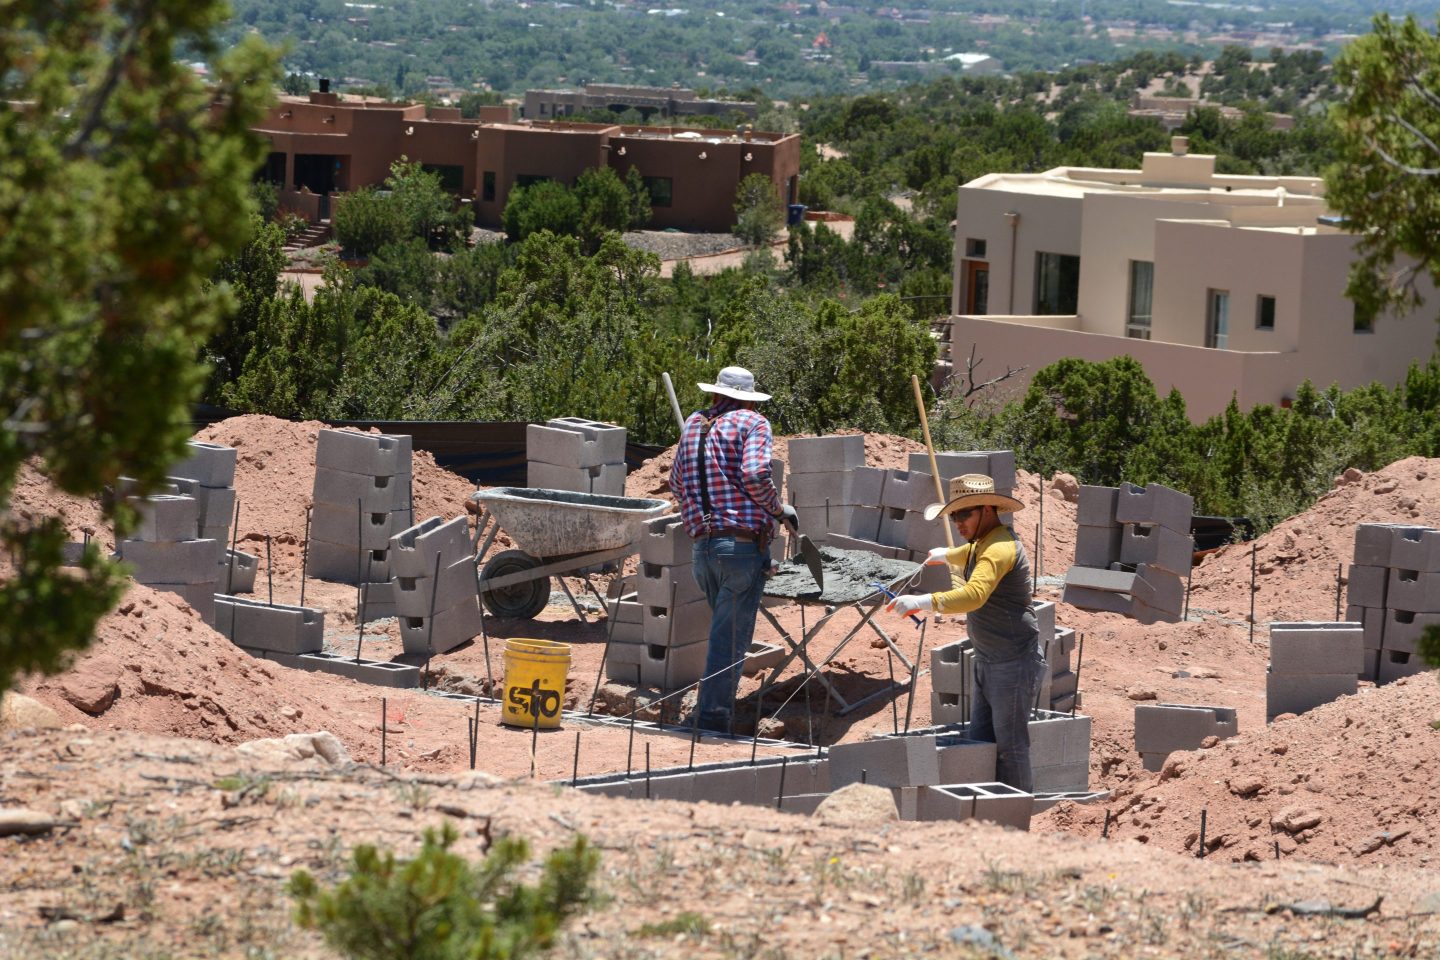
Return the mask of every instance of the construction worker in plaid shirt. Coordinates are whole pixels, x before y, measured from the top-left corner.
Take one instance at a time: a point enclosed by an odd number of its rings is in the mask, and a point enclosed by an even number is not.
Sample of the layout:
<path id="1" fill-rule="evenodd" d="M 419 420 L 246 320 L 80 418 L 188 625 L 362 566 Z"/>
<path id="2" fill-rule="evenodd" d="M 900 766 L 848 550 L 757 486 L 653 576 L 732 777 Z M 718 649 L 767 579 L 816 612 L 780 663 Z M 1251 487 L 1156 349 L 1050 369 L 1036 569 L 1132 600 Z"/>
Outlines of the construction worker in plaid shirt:
<path id="1" fill-rule="evenodd" d="M 754 407 L 771 397 L 755 390 L 754 375 L 741 367 L 725 367 L 713 383 L 698 383 L 700 389 L 715 396 L 715 404 L 690 416 L 683 427 L 669 481 L 680 507 L 686 531 L 693 539 L 693 574 L 712 610 L 706 665 L 697 703 L 699 727 L 712 731 L 733 732 L 735 698 L 745 656 L 751 642 L 765 577 L 772 572 L 768 546 L 775 533 L 775 521 L 796 522 L 796 510 L 782 502 L 771 476 L 773 440 L 769 422 Z"/>

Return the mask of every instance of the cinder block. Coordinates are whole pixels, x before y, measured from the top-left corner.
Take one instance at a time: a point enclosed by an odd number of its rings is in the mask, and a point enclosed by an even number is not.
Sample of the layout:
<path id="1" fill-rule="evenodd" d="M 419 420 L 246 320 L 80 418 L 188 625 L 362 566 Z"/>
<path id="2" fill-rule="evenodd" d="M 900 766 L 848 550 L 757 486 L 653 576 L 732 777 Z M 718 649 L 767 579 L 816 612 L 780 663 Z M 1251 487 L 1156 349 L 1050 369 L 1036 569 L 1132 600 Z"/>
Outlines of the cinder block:
<path id="1" fill-rule="evenodd" d="M 982 451 L 987 459 L 987 468 L 986 473 L 993 479 L 996 491 L 1008 494 L 1013 490 L 1016 482 L 1016 470 L 1014 452 L 1010 450 Z"/>
<path id="2" fill-rule="evenodd" d="M 1401 610 L 1375 611 L 1384 615 L 1383 637 L 1381 646 L 1383 650 L 1411 653 L 1419 652 L 1417 645 L 1420 637 L 1428 626 L 1440 626 L 1440 613 L 1418 613 Z"/>
<path id="3" fill-rule="evenodd" d="M 341 583 L 378 582 L 388 581 L 391 575 L 388 550 L 358 551 L 354 548 L 313 539 L 306 546 L 306 571 L 308 576 Z"/>
<path id="4" fill-rule="evenodd" d="M 707 602 L 702 599 L 682 605 L 673 612 L 662 606 L 644 606 L 643 611 L 643 634 L 646 645 L 654 646 L 683 646 L 708 640 L 711 618 L 711 610 Z"/>
<path id="5" fill-rule="evenodd" d="M 1302 713 L 1346 695 L 1353 695 L 1357 689 L 1357 673 L 1294 675 L 1267 673 L 1267 717 L 1272 717 L 1285 713 Z"/>
<path id="6" fill-rule="evenodd" d="M 400 634 L 404 653 L 413 655 L 443 654 L 467 642 L 480 634 L 482 629 L 481 614 L 478 601 L 468 597 L 454 606 L 437 613 L 433 618 L 405 616 L 400 617 Z"/>
<path id="7" fill-rule="evenodd" d="M 1187 534 L 1181 534 L 1164 527 L 1132 524 L 1122 526 L 1119 561 L 1128 565 L 1141 565 L 1166 571 L 1182 578 L 1189 576 L 1193 554 L 1193 538 Z"/>
<path id="8" fill-rule="evenodd" d="M 1074 651 L 1076 646 L 1076 631 L 1072 628 L 1058 625 L 1055 629 L 1055 638 L 1061 646 L 1061 652 L 1067 657 L 1071 655 Z"/>
<path id="9" fill-rule="evenodd" d="M 927 554 L 932 549 L 947 545 L 944 526 L 945 520 L 926 520 L 922 512 L 911 511 L 905 514 L 904 523 L 904 544 L 913 552 Z"/>
<path id="10" fill-rule="evenodd" d="M 213 540 L 187 540 L 170 542 L 123 541 L 117 545 L 120 557 L 132 567 L 134 579 L 140 583 L 191 584 L 216 582 L 218 575 L 217 569 L 223 550 L 220 542 Z"/>
<path id="11" fill-rule="evenodd" d="M 214 625 L 216 621 L 216 582 L 201 582 L 190 584 L 146 584 L 152 589 L 175 594 L 185 601 L 207 624 Z"/>
<path id="12" fill-rule="evenodd" d="M 1002 783 L 992 782 L 981 784 L 967 784 L 927 786 L 920 794 L 917 806 L 919 819 L 927 821 L 979 819 L 1028 832 L 1034 804 L 1034 796 Z"/>
<path id="13" fill-rule="evenodd" d="M 1032 763 L 1032 788 L 1036 793 L 1071 792 L 1085 791 L 1089 789 L 1089 765 L 1088 760 L 1082 761 L 1070 761 L 1065 763 L 1037 766 Z"/>
<path id="14" fill-rule="evenodd" d="M 345 655 L 321 652 L 296 656 L 278 653 L 267 653 L 265 658 L 284 666 L 318 672 L 331 673 L 372 685 L 394 688 L 413 688 L 419 686 L 420 667 L 400 663 L 359 660 Z"/>
<path id="15" fill-rule="evenodd" d="M 907 545 L 906 528 L 906 512 L 896 508 L 881 508 L 882 515 L 877 539 L 881 543 L 892 547 L 909 549 Z"/>
<path id="16" fill-rule="evenodd" d="M 1427 672 L 1433 670 L 1418 654 L 1407 654 L 1400 651 L 1382 651 L 1379 656 L 1376 683 L 1383 685 L 1405 677 Z"/>
<path id="17" fill-rule="evenodd" d="M 209 488 L 223 488 L 233 486 L 237 455 L 235 448 L 190 439 L 187 443 L 188 455 L 169 470 L 170 476 L 187 479 Z"/>
<path id="18" fill-rule="evenodd" d="M 642 624 L 644 605 L 636 599 L 629 599 L 622 597 L 611 600 L 609 604 L 609 617 L 618 623 Z M 638 596 L 631 593 L 630 597 Z"/>
<path id="19" fill-rule="evenodd" d="M 785 461 L 773 457 L 770 462 L 772 483 L 783 500 L 785 499 Z"/>
<path id="20" fill-rule="evenodd" d="M 371 513 L 385 513 L 411 509 L 410 474 L 388 475 L 364 475 L 317 467 L 313 487 L 313 499 L 317 507 L 322 503 Z"/>
<path id="21" fill-rule="evenodd" d="M 881 521 L 885 511 L 880 507 L 855 506 L 851 507 L 849 528 L 844 532 L 850 537 L 866 541 L 879 542 L 879 537 Z"/>
<path id="22" fill-rule="evenodd" d="M 1185 581 L 1173 573 L 1159 568 L 1152 568 L 1147 565 L 1140 565 L 1136 569 L 1132 586 L 1130 592 L 1135 601 L 1157 611 L 1177 616 L 1184 605 Z"/>
<path id="23" fill-rule="evenodd" d="M 670 566 L 642 562 L 639 566 L 635 580 L 638 601 L 641 605 L 668 608 L 681 606 L 703 599 L 703 592 L 694 575 L 693 564 Z"/>
<path id="24" fill-rule="evenodd" d="M 1077 516 L 1077 524 L 1081 526 L 1100 527 L 1114 527 L 1118 526 L 1115 514 L 1117 502 L 1118 488 L 1105 486 L 1080 485 L 1078 491 Z"/>
<path id="25" fill-rule="evenodd" d="M 581 434 L 586 440 L 598 444 L 599 463 L 615 464 L 624 462 L 625 458 L 627 435 L 626 428 L 611 424 L 578 417 L 562 417 L 548 420 L 544 426 L 548 428 L 568 430 Z"/>
<path id="26" fill-rule="evenodd" d="M 357 513 L 355 507 L 318 502 L 312 508 L 310 538 L 353 548 L 363 548 L 369 550 L 387 550 L 392 537 L 410 526 L 410 514 L 408 509 L 398 511 Z"/>
<path id="27" fill-rule="evenodd" d="M 936 500 L 934 480 L 932 474 L 916 471 L 903 471 L 891 469 L 887 471 L 881 495 L 881 506 L 906 511 L 922 511 Z"/>
<path id="28" fill-rule="evenodd" d="M 258 557 L 240 551 L 224 550 L 225 555 L 228 560 L 228 564 L 222 562 L 221 568 L 224 572 L 218 583 L 220 590 L 229 594 L 249 593 L 253 592 L 258 570 Z"/>
<path id="29" fill-rule="evenodd" d="M 1364 607 L 1351 604 L 1346 606 L 1345 620 L 1349 622 L 1359 622 L 1363 624 L 1365 650 L 1380 650 L 1383 645 L 1383 638 L 1389 613 L 1387 609 Z"/>
<path id="30" fill-rule="evenodd" d="M 948 737 L 937 737 L 939 779 L 945 783 L 969 783 L 993 781 L 995 776 L 997 752 L 996 743 L 970 740 L 962 737 Z"/>
<path id="31" fill-rule="evenodd" d="M 138 522 L 126 538 L 133 541 L 156 542 L 170 542 L 195 539 L 198 531 L 198 502 L 191 496 L 153 495 L 145 498 L 128 497 L 130 504 L 138 513 Z"/>
<path id="32" fill-rule="evenodd" d="M 373 477 L 410 475 L 412 462 L 412 438 L 408 435 L 386 435 L 336 429 L 321 429 L 318 433 L 315 460 L 316 467 Z"/>
<path id="33" fill-rule="evenodd" d="M 823 507 L 828 503 L 832 505 L 852 505 L 852 472 L 822 472 L 820 473 L 796 474 L 791 477 L 788 498 L 790 503 L 798 508 L 803 507 Z"/>
<path id="34" fill-rule="evenodd" d="M 865 465 L 864 434 L 840 436 L 824 436 L 809 438 L 797 438 L 789 440 L 787 456 L 792 483 L 796 474 L 849 470 Z"/>
<path id="35" fill-rule="evenodd" d="M 642 645 L 642 658 L 640 664 L 640 684 L 648 686 L 658 686 L 671 690 L 687 687 L 697 682 L 703 677 L 709 641 L 703 638 L 693 642 L 672 646 L 648 644 Z"/>
<path id="36" fill-rule="evenodd" d="M 1089 590 L 1120 594 L 1132 594 L 1138 574 L 1121 571 L 1105 570 L 1080 566 L 1071 566 L 1066 575 L 1066 588 L 1074 587 Z"/>
<path id="37" fill-rule="evenodd" d="M 1062 601 L 1078 608 L 1092 611 L 1122 613 L 1128 616 L 1132 610 L 1132 599 L 1129 594 L 1117 593 L 1078 586 L 1067 583 L 1062 594 Z"/>
<path id="38" fill-rule="evenodd" d="M 784 659 L 785 651 L 779 645 L 753 641 L 747 650 L 745 661 L 742 670 L 743 676 L 755 676 L 775 666 Z"/>
<path id="39" fill-rule="evenodd" d="M 729 806 L 734 803 L 754 804 L 756 796 L 756 767 L 747 764 L 742 766 L 732 766 L 695 772 L 694 796 L 695 800 Z"/>
<path id="40" fill-rule="evenodd" d="M 830 532 L 827 536 L 828 545 L 838 550 L 863 551 L 873 553 L 889 559 L 909 559 L 910 552 L 908 549 L 889 546 L 881 543 Z"/>
<path id="41" fill-rule="evenodd" d="M 569 468 L 588 468 L 607 463 L 624 462 L 625 428 L 614 428 L 613 432 L 618 433 L 618 444 L 613 438 L 593 439 L 576 430 L 530 424 L 527 427 L 527 460 L 533 463 L 538 462 Z"/>
<path id="42" fill-rule="evenodd" d="M 962 694 L 968 692 L 973 664 L 973 652 L 970 648 L 968 640 L 963 640 L 937 647 L 931 650 L 931 683 L 933 691 L 951 694 Z"/>
<path id="43" fill-rule="evenodd" d="M 391 580 L 396 614 L 403 617 L 426 617 L 433 611 L 449 610 L 464 601 L 474 601 L 478 596 L 475 564 L 472 558 L 466 557 L 441 568 L 439 581 L 429 575 L 422 577 L 395 577 Z"/>
<path id="44" fill-rule="evenodd" d="M 1120 560 L 1124 528 L 1118 525 L 1100 526 L 1081 525 L 1076 527 L 1076 540 L 1074 554 L 1074 565 L 1105 570 Z"/>
<path id="45" fill-rule="evenodd" d="M 828 507 L 797 507 L 799 530 L 818 542 L 829 542 L 822 539 L 830 532 L 849 532 L 853 509 L 852 505 L 839 505 L 833 504 Z"/>
<path id="46" fill-rule="evenodd" d="M 394 600 L 394 580 L 382 583 L 372 583 L 361 585 L 361 612 L 366 623 L 398 616 Z"/>
<path id="47" fill-rule="evenodd" d="M 1270 653 L 1270 671 L 1275 674 L 1358 673 L 1363 672 L 1364 631 L 1363 624 L 1358 622 L 1279 622 L 1271 624 L 1269 637 Z"/>
<path id="48" fill-rule="evenodd" d="M 962 726 L 969 721 L 968 711 L 962 709 L 962 699 L 959 693 L 943 693 L 931 690 L 931 713 L 932 723 L 941 727 L 951 727 Z"/>
<path id="49" fill-rule="evenodd" d="M 1410 569 L 1390 568 L 1384 603 L 1387 608 L 1418 613 L 1440 613 L 1440 572 L 1422 572 Z"/>
<path id="50" fill-rule="evenodd" d="M 874 507 L 881 507 L 881 499 L 887 471 L 881 468 L 871 467 L 856 467 L 848 473 L 851 479 L 850 494 L 850 503 L 861 506 Z"/>
<path id="51" fill-rule="evenodd" d="M 1037 600 L 1032 600 L 1031 607 L 1035 617 L 1040 640 L 1042 644 L 1047 644 L 1054 638 L 1056 626 L 1055 604 L 1051 601 Z"/>
<path id="52" fill-rule="evenodd" d="M 1053 697 L 1050 704 L 1050 709 L 1055 712 L 1070 713 L 1073 709 L 1078 709 L 1080 698 L 1078 692 L 1076 694 L 1059 697 Z"/>
<path id="53" fill-rule="evenodd" d="M 622 493 L 626 469 L 624 464 L 607 463 L 585 468 L 564 467 L 532 460 L 527 463 L 527 487 L 535 488 L 607 495 L 616 495 L 617 486 Z"/>
<path id="54" fill-rule="evenodd" d="M 236 498 L 234 489 L 227 487 L 209 487 L 185 478 L 169 478 L 181 495 L 193 498 L 197 505 L 197 519 L 198 527 L 224 527 L 227 531 L 233 523 Z"/>
<path id="55" fill-rule="evenodd" d="M 1418 527 L 1396 527 L 1388 565 L 1393 568 L 1429 573 L 1440 572 L 1440 530 Z"/>
<path id="56" fill-rule="evenodd" d="M 1078 683 L 1078 673 L 1068 670 L 1056 671 L 1051 674 L 1050 699 L 1051 701 L 1072 696 L 1076 692 Z"/>
<path id="57" fill-rule="evenodd" d="M 875 786 L 902 787 L 939 783 L 939 765 L 935 735 L 922 735 L 876 739 L 852 743 L 835 744 L 829 751 L 832 790 L 861 780 L 861 773 L 865 772 L 865 782 Z"/>
<path id="58" fill-rule="evenodd" d="M 319 652 L 323 646 L 324 624 L 324 611 L 318 609 L 277 604 L 272 606 L 255 601 L 247 601 L 234 598 L 222 598 L 217 604 L 217 619 L 220 606 L 227 604 L 233 605 L 233 642 L 244 647 L 294 655 Z"/>
<path id="59" fill-rule="evenodd" d="M 1365 667 L 1358 679 L 1378 684 L 1379 680 L 1379 665 L 1382 651 L 1375 649 L 1366 649 L 1364 653 L 1365 657 Z"/>
<path id="60" fill-rule="evenodd" d="M 441 556 L 442 567 L 474 553 L 467 518 L 462 515 L 447 522 L 434 516 L 397 533 L 390 539 L 388 555 L 394 577 L 424 577 L 433 575 L 436 556 Z"/>
<path id="61" fill-rule="evenodd" d="M 1238 721 L 1236 711 L 1232 708 L 1179 704 L 1144 704 L 1135 706 L 1134 722 L 1135 749 L 1141 754 L 1154 753 L 1167 755 L 1172 752 L 1198 749 L 1205 737 L 1214 736 L 1224 739 L 1238 734 Z"/>
<path id="62" fill-rule="evenodd" d="M 613 682 L 627 685 L 640 686 L 639 663 L 626 663 L 607 657 L 604 667 L 605 678 Z"/>
<path id="63" fill-rule="evenodd" d="M 668 514 L 645 522 L 638 538 L 638 550 L 641 561 L 666 566 L 678 566 L 693 563 L 693 542 L 686 532 L 680 514 Z"/>
<path id="64" fill-rule="evenodd" d="M 911 590 L 920 593 L 933 593 L 948 592 L 960 584 L 959 576 L 954 574 L 948 565 L 930 565 L 921 567 L 919 580 Z"/>
<path id="65" fill-rule="evenodd" d="M 1157 525 L 1184 535 L 1190 534 L 1193 505 L 1192 497 L 1156 483 L 1149 484 L 1143 489 L 1128 483 L 1122 483 L 1117 493 L 1115 518 L 1118 523 Z"/>
<path id="66" fill-rule="evenodd" d="M 1378 523 L 1360 523 L 1355 526 L 1353 564 L 1360 566 L 1392 567 L 1391 558 L 1392 549 L 1400 530 L 1424 528 L 1405 525 Z"/>
<path id="67" fill-rule="evenodd" d="M 204 525 L 199 527 L 198 539 L 212 539 L 228 545 L 234 539 L 232 527 L 226 523 Z"/>
<path id="68" fill-rule="evenodd" d="M 956 476 L 975 473 L 990 475 L 990 456 L 983 452 L 968 452 L 942 451 L 935 453 L 935 468 L 944 482 Z M 908 470 L 929 473 L 932 469 L 928 454 L 922 451 L 908 455 Z"/>

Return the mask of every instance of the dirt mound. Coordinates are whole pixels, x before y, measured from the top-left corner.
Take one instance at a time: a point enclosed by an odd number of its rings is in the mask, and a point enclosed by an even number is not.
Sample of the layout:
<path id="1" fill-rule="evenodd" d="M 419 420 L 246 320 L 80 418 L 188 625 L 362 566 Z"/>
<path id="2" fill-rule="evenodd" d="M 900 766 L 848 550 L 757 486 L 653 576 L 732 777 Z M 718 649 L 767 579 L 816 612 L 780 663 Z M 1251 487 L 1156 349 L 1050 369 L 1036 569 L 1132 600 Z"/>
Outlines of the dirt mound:
<path id="1" fill-rule="evenodd" d="M 1361 522 L 1440 524 L 1440 460 L 1412 456 L 1368 475 L 1352 470 L 1337 480 L 1337 485 L 1305 512 L 1281 522 L 1255 542 L 1257 575 L 1255 609 L 1257 622 L 1335 618 L 1337 570 L 1353 558 L 1354 526 Z M 1194 571 L 1191 608 L 1235 619 L 1249 618 L 1249 595 L 1245 585 L 1250 575 L 1251 543 L 1227 546 L 1206 557 Z M 1345 615 L 1343 590 L 1340 615 Z"/>
<path id="2" fill-rule="evenodd" d="M 1201 810 L 1207 815 L 1206 845 L 1209 856 L 1232 860 L 1268 860 L 1280 857 L 1321 862 L 1430 864 L 1440 838 L 1435 826 L 1440 810 L 1440 786 L 1431 770 L 1440 742 L 1440 731 L 1431 725 L 1440 718 L 1440 685 L 1432 673 L 1361 692 L 1259 730 L 1241 735 L 1204 750 L 1172 754 L 1160 774 L 1141 772 L 1119 779 L 1108 806 L 1063 805 L 1036 819 L 1033 830 L 1058 830 L 1092 837 L 1102 834 L 1107 809 L 1111 812 L 1110 839 L 1131 839 L 1176 852 L 1197 853 Z"/>
<path id="3" fill-rule="evenodd" d="M 63 492 L 57 489 L 45 473 L 39 460 L 31 457 L 21 465 L 9 502 L 10 509 L 18 516 L 26 518 L 59 517 L 71 537 L 75 541 L 83 540 L 87 532 L 94 538 L 98 538 L 107 549 L 114 547 L 113 532 L 104 518 L 98 502 Z"/>

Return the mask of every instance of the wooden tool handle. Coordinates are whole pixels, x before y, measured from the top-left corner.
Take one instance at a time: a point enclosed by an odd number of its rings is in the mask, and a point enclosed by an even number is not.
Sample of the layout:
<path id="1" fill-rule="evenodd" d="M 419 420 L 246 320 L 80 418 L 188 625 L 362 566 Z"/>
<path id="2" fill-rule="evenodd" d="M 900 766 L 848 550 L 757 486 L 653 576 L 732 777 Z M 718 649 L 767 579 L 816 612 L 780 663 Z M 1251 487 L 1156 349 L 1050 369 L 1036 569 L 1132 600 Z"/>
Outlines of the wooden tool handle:
<path id="1" fill-rule="evenodd" d="M 925 444 L 938 499 L 941 504 L 946 503 L 946 496 L 942 479 L 939 474 L 928 424 L 928 418 L 918 376 L 912 374 L 912 385 L 923 434 Z M 955 547 L 952 529 L 948 519 L 941 518 L 948 548 Z"/>

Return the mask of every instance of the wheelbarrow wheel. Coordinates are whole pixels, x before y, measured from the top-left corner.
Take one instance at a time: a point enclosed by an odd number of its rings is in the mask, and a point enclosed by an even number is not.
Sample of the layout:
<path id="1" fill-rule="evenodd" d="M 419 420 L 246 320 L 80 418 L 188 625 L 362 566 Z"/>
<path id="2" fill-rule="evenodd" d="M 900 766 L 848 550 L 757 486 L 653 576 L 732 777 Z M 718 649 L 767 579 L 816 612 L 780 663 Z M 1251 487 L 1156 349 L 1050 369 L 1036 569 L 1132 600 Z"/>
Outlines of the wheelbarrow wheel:
<path id="1" fill-rule="evenodd" d="M 498 618 L 530 619 L 542 611 L 548 603 L 550 592 L 550 577 L 540 576 L 535 579 L 514 584 L 506 587 L 485 589 L 481 595 L 485 608 Z M 485 564 L 481 574 L 482 581 L 531 570 L 541 565 L 541 561 L 521 550 L 507 550 L 496 555 Z"/>

